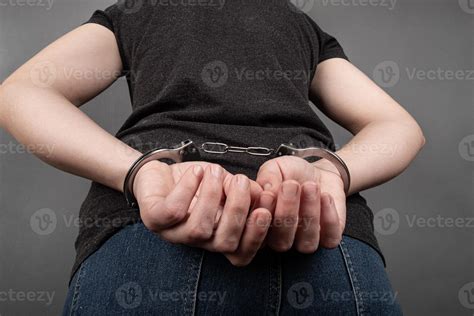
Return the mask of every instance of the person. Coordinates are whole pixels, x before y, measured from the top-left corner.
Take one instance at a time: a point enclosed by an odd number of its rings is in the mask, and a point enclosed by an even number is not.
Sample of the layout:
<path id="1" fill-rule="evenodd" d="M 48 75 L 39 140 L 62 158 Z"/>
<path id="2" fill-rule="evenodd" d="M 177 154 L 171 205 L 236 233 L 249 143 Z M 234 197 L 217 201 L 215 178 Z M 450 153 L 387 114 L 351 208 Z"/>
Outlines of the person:
<path id="1" fill-rule="evenodd" d="M 54 167 L 91 180 L 91 188 L 80 209 L 80 228 L 76 243 L 77 256 L 71 274 L 63 315 L 118 314 L 196 315 L 249 314 L 398 315 L 402 312 L 385 270 L 385 261 L 373 232 L 373 213 L 359 192 L 390 180 L 405 169 L 426 142 L 420 127 L 407 111 L 352 64 L 338 41 L 291 1 L 279 0 L 270 2 L 234 0 L 220 2 L 130 1 L 126 0 L 97 11 L 84 23 L 46 47 L 7 78 L 0 87 L 0 124 L 22 144 L 54 144 L 53 153 L 35 153 L 38 157 Z M 346 193 L 342 176 L 334 164 L 325 159 L 310 160 L 294 156 L 251 155 L 250 151 L 217 153 L 202 151 L 200 159 L 175 163 L 158 160 L 147 162 L 138 172 L 132 187 L 139 207 L 129 207 L 123 195 L 124 180 L 133 163 L 150 149 L 171 147 L 188 138 L 198 145 L 210 142 L 240 147 L 264 147 L 271 153 L 281 144 L 292 144 L 300 148 L 323 147 L 336 153 L 347 165 L 352 180 Z M 114 137 L 78 109 L 124 75 L 127 80 L 133 111 Z M 320 111 L 354 135 L 350 141 L 340 148 L 310 105 L 311 100 Z"/>

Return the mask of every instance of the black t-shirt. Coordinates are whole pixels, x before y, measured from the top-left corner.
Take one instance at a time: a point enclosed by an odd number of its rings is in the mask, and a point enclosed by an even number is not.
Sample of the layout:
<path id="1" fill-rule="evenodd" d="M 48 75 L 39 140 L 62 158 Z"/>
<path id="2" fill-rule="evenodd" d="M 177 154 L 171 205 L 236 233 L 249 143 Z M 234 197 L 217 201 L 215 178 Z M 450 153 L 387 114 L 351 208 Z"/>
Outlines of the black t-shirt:
<path id="1" fill-rule="evenodd" d="M 334 142 L 330 133 L 309 105 L 309 87 L 318 63 L 330 58 L 347 58 L 337 40 L 322 30 L 310 17 L 293 6 L 289 0 L 261 1 L 253 0 L 206 1 L 138 0 L 132 1 L 120 1 L 104 10 L 97 10 L 86 23 L 97 23 L 109 29 L 115 34 L 130 92 L 133 111 L 115 136 L 142 153 L 154 148 L 165 148 L 191 138 L 197 145 L 209 140 L 236 146 L 260 146 L 275 148 L 282 143 L 292 143 L 297 147 L 320 146 L 335 150 Z M 80 210 L 80 229 L 76 244 L 77 257 L 70 277 L 84 260 L 121 227 L 139 220 L 139 210 L 128 208 L 122 193 L 92 181 L 91 188 Z M 367 243 L 380 252 L 373 230 L 373 215 L 366 202 L 358 193 L 347 197 L 347 224 L 344 233 Z M 204 154 L 201 159 L 220 164 L 230 172 L 245 174 L 255 180 L 259 166 L 270 158 L 239 153 L 228 153 L 223 155 Z"/>

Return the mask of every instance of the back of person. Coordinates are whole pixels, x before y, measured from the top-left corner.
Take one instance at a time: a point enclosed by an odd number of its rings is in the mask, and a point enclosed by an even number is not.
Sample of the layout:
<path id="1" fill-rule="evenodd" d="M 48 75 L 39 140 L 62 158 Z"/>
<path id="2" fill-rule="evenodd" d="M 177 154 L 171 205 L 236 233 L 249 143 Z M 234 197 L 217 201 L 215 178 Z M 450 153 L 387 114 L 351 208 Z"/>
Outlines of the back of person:
<path id="1" fill-rule="evenodd" d="M 424 143 L 423 135 L 413 118 L 351 63 L 337 40 L 288 0 L 262 1 L 258 0 L 196 1 L 122 0 L 103 10 L 96 10 L 85 23 L 41 52 L 9 78 L 1 89 L 0 110 L 19 111 L 24 108 L 30 109 L 16 115 L 24 119 L 4 122 L 15 137 L 32 142 L 43 141 L 57 145 L 53 156 L 40 158 L 61 169 L 92 180 L 90 189 L 80 209 L 75 261 L 71 271 L 63 315 L 115 315 L 129 312 L 142 315 L 236 315 L 245 314 L 400 315 L 401 311 L 385 271 L 385 261 L 373 232 L 373 214 L 359 192 L 389 180 L 405 169 Z M 121 76 L 126 76 L 133 110 L 114 137 L 102 130 L 76 108 L 100 93 Z M 245 149 L 220 153 L 199 149 L 199 160 L 170 164 L 154 159 L 146 161 L 148 150 L 169 149 L 190 138 L 198 147 L 209 141 Z M 325 114 L 356 136 L 339 150 L 329 131 L 309 105 L 310 99 Z M 312 151 L 316 148 L 327 155 L 316 161 L 308 161 L 291 155 L 273 156 L 281 143 Z M 61 70 L 53 84 L 37 87 L 30 83 L 34 68 L 39 63 Z M 392 146 L 399 149 L 390 160 L 382 152 L 352 150 L 361 144 Z M 63 75 L 72 69 L 87 71 L 94 69 L 104 75 L 82 80 Z M 254 155 L 244 150 L 249 147 L 262 147 L 270 155 Z M 30 102 L 48 105 L 35 112 Z M 64 130 L 72 127 L 74 137 L 65 136 Z M 136 200 L 135 204 L 126 203 L 131 194 Z M 29 98 L 19 98 L 27 90 Z M 45 123 L 37 129 L 37 119 Z"/>

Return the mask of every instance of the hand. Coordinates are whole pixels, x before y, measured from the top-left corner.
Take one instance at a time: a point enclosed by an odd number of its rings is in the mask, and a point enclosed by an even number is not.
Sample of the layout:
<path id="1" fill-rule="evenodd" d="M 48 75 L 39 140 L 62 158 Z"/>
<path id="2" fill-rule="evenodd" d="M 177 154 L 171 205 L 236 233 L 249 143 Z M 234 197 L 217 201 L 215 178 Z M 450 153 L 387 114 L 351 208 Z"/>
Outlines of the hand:
<path id="1" fill-rule="evenodd" d="M 139 205 L 141 217 L 146 227 L 159 235 L 164 239 L 173 243 L 180 243 L 202 248 L 210 251 L 221 252 L 227 257 L 232 264 L 240 266 L 248 264 L 253 258 L 260 247 L 266 235 L 271 222 L 271 215 L 269 211 L 263 208 L 254 209 L 249 215 L 251 207 L 262 191 L 259 185 L 242 174 L 232 175 L 219 165 L 200 161 L 193 161 L 169 165 L 159 161 L 152 161 L 143 166 L 139 171 L 135 179 L 133 190 Z"/>
<path id="2" fill-rule="evenodd" d="M 316 251 L 319 245 L 328 248 L 334 248 L 340 243 L 345 225 L 346 213 L 346 197 L 344 191 L 342 178 L 335 167 L 329 162 L 323 159 L 311 163 L 299 157 L 289 156 L 284 156 L 266 161 L 259 169 L 256 181 L 265 190 L 262 195 L 274 195 L 276 203 L 272 206 L 266 205 L 273 215 L 272 225 L 268 233 L 266 244 L 271 248 L 277 251 L 288 251 L 293 245 L 299 252 L 310 253 Z"/>

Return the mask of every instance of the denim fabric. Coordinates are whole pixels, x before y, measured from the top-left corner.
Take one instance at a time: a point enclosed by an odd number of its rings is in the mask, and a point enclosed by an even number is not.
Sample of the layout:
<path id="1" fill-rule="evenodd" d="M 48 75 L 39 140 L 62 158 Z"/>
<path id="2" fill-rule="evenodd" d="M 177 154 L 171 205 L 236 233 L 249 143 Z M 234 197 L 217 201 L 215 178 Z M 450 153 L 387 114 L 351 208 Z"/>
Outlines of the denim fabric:
<path id="1" fill-rule="evenodd" d="M 371 246 L 345 235 L 339 247 L 334 249 L 319 249 L 315 254 L 307 255 L 295 252 L 277 253 L 265 248 L 260 251 L 250 265 L 240 268 L 232 266 L 222 254 L 209 252 L 196 248 L 166 242 L 146 229 L 142 222 L 125 227 L 109 239 L 95 252 L 84 261 L 72 279 L 62 315 L 263 315 L 402 315 L 401 310 L 388 280 L 381 257 Z"/>

